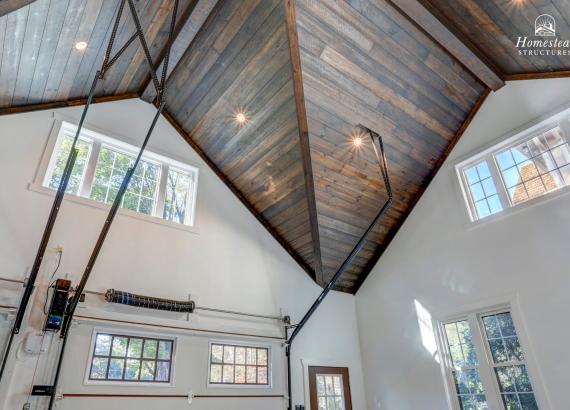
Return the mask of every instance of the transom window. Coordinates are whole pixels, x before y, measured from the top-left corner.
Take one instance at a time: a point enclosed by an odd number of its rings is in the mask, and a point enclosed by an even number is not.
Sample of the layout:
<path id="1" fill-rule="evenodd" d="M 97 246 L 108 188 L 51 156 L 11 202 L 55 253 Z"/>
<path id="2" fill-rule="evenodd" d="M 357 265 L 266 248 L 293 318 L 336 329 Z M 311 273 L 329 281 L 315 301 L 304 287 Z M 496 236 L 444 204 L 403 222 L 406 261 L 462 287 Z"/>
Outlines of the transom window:
<path id="1" fill-rule="evenodd" d="M 121 207 L 138 213 L 159 218 L 180 224 L 193 225 L 198 169 L 152 152 L 145 152 L 135 171 L 121 203 Z M 77 144 L 78 154 L 66 192 L 70 194 L 90 199 L 101 203 L 110 204 L 114 201 L 126 172 L 134 162 L 139 148 L 89 130 L 83 129 Z M 69 123 L 63 121 L 42 184 L 50 189 L 57 189 L 66 163 L 77 127 Z"/>
<path id="2" fill-rule="evenodd" d="M 211 343 L 210 348 L 210 368 L 209 383 L 215 385 L 217 384 L 222 385 L 226 384 L 237 385 L 257 385 L 268 386 L 270 377 L 269 368 L 270 359 L 269 355 L 270 351 L 268 347 L 261 347 Z"/>
<path id="3" fill-rule="evenodd" d="M 111 334 L 98 332 L 95 337 L 88 379 L 95 381 L 115 381 L 138 382 L 170 383 L 173 358 L 173 340 Z"/>
<path id="4" fill-rule="evenodd" d="M 450 388 L 455 393 L 454 409 L 468 410 L 483 410 L 491 408 L 499 408 L 507 410 L 535 410 L 539 409 L 530 380 L 524 356 L 510 311 L 500 310 L 488 313 L 473 313 L 464 318 L 448 322 L 442 324 L 443 345 L 447 354 L 444 363 L 449 379 Z"/>
<path id="5" fill-rule="evenodd" d="M 464 189 L 465 197 L 472 221 L 479 220 L 570 185 L 570 147 L 568 143 L 570 135 L 570 108 L 494 146 L 458 165 L 457 170 Z"/>

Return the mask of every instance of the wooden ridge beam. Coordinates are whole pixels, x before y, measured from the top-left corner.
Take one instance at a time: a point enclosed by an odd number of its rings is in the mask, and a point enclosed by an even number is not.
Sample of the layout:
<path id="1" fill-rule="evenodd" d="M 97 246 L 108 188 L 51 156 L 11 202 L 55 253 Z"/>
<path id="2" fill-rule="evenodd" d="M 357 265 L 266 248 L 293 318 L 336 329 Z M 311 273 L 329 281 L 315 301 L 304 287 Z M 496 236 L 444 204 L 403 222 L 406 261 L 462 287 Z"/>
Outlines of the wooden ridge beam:
<path id="1" fill-rule="evenodd" d="M 220 0 L 194 0 L 183 12 L 177 21 L 174 33 L 174 39 L 169 59 L 169 64 L 166 76 L 166 84 L 168 84 L 168 79 L 192 42 L 206 21 L 218 4 Z M 150 103 L 155 97 L 155 91 L 150 75 L 147 75 L 140 90 L 141 98 L 145 101 Z M 156 59 L 156 67 L 157 73 L 161 73 L 168 44 L 166 44 Z"/>
<path id="2" fill-rule="evenodd" d="M 222 181 L 252 214 L 267 230 L 274 238 L 312 278 L 316 275 L 313 270 L 293 248 L 290 244 L 288 244 L 270 224 L 264 216 L 256 210 L 243 194 L 216 165 L 194 140 L 190 134 L 186 132 L 170 112 L 165 108 L 161 114 L 206 163 L 210 168 Z"/>
<path id="3" fill-rule="evenodd" d="M 75 99 L 26 105 L 0 108 L 0 116 L 14 114 L 53 109 L 86 105 L 87 99 L 85 98 Z M 127 93 L 125 94 L 96 97 L 93 98 L 92 103 L 102 103 L 130 99 L 139 98 L 139 93 Z"/>
<path id="4" fill-rule="evenodd" d="M 480 96 L 460 128 L 456 133 L 450 143 L 433 168 L 421 190 L 417 192 L 413 201 L 408 207 L 399 224 L 396 228 L 391 229 L 389 233 L 386 237 L 382 246 L 379 246 L 361 274 L 354 289 L 354 294 L 356 294 L 389 245 L 394 238 L 405 223 L 407 219 L 414 209 L 450 153 L 456 145 L 466 130 L 489 95 L 492 90 L 488 89 Z"/>
<path id="5" fill-rule="evenodd" d="M 474 46 L 469 47 L 466 43 L 460 39 L 439 19 L 429 10 L 417 0 L 390 0 L 390 2 L 400 10 L 405 15 L 431 37 L 460 62 L 484 84 L 492 90 L 495 91 L 506 85 L 505 84 L 499 73 L 473 51 Z"/>
<path id="6" fill-rule="evenodd" d="M 316 198 L 311 157 L 307 115 L 306 110 L 301 65 L 294 0 L 284 0 L 284 4 L 289 42 L 295 101 L 296 107 L 303 168 L 309 214 L 313 251 L 313 257 L 315 273 L 315 281 L 322 286 L 326 284 L 323 272 Z"/>
<path id="7" fill-rule="evenodd" d="M 14 11 L 18 9 L 26 6 L 32 3 L 37 0 L 1 0 L 0 3 L 0 17 L 1 17 Z"/>

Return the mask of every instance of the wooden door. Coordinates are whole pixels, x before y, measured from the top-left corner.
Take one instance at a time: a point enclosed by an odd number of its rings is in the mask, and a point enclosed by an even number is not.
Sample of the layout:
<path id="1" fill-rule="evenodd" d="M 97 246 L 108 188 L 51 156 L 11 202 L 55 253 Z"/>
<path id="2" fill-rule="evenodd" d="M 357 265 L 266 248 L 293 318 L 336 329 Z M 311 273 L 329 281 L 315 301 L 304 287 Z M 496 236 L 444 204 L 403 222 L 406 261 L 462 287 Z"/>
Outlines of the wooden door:
<path id="1" fill-rule="evenodd" d="M 348 368 L 338 367 L 327 367 L 309 366 L 309 376 L 310 406 L 311 410 L 352 410 Z"/>

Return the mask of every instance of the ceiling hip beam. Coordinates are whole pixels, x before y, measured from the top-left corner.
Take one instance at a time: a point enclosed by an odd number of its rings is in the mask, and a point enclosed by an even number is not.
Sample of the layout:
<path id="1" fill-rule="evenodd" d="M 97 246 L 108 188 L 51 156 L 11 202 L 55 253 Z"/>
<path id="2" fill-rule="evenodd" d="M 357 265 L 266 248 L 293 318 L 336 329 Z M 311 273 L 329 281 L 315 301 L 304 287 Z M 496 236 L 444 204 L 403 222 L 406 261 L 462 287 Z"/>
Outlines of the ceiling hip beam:
<path id="1" fill-rule="evenodd" d="M 423 5 L 417 0 L 390 0 L 399 10 L 422 29 L 470 71 L 484 84 L 494 91 L 498 90 L 505 85 L 499 73 L 473 51 L 474 46 L 468 47 L 465 42 L 461 40 L 439 19 Z"/>
<path id="2" fill-rule="evenodd" d="M 313 264 L 315 272 L 315 280 L 321 287 L 325 285 L 322 263 L 318 219 L 311 156 L 307 117 L 305 103 L 299 46 L 294 0 L 284 0 L 285 11 L 290 51 L 292 73 L 300 142 L 306 191 L 313 248 Z"/>

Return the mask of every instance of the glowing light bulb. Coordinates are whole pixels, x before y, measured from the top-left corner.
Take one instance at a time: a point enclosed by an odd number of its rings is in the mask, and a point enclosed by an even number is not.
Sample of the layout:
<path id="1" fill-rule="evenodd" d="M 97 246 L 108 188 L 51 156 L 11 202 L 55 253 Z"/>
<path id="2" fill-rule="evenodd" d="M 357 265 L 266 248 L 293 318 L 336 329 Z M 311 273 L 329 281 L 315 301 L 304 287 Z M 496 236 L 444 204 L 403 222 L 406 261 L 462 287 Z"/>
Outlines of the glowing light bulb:
<path id="1" fill-rule="evenodd" d="M 353 144 L 355 147 L 359 147 L 361 146 L 363 142 L 362 137 L 358 136 L 357 136 L 353 138 Z"/>
<path id="2" fill-rule="evenodd" d="M 80 51 L 85 50 L 87 46 L 87 43 L 85 42 L 78 42 L 75 44 L 75 48 Z"/>
<path id="3" fill-rule="evenodd" d="M 246 124 L 248 122 L 248 118 L 247 114 L 243 111 L 239 110 L 241 111 L 237 111 L 234 115 L 234 119 L 238 125 L 242 126 Z"/>

